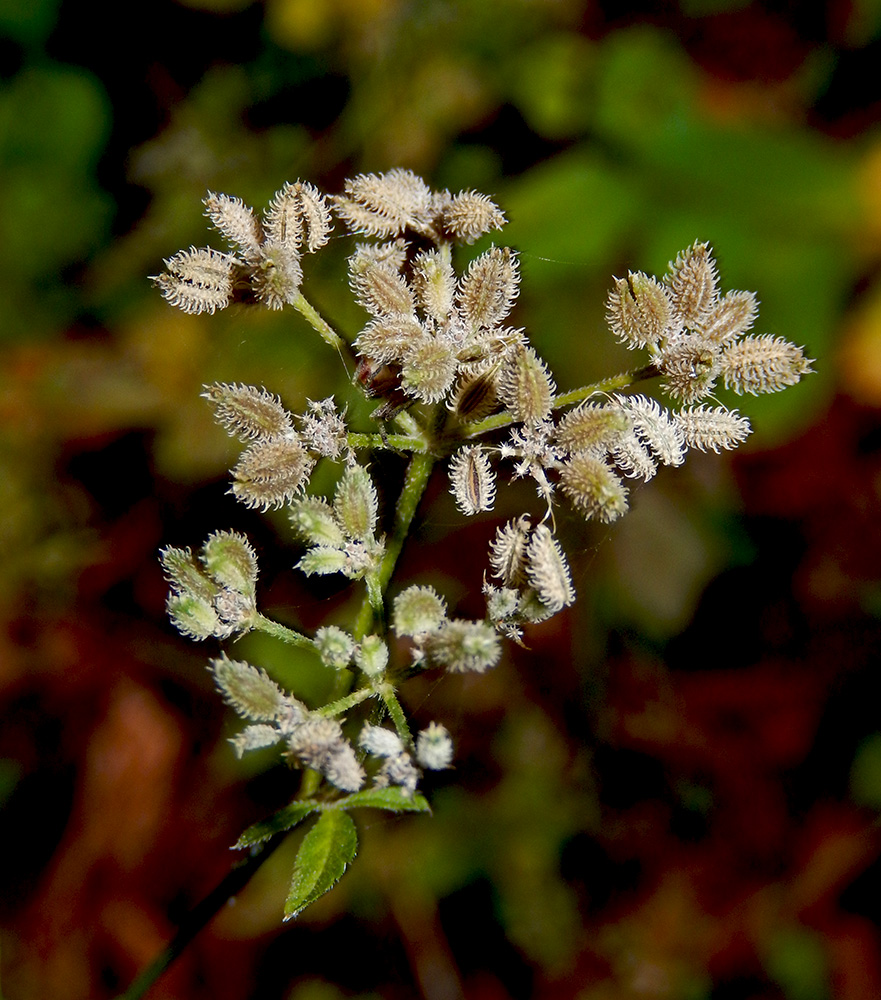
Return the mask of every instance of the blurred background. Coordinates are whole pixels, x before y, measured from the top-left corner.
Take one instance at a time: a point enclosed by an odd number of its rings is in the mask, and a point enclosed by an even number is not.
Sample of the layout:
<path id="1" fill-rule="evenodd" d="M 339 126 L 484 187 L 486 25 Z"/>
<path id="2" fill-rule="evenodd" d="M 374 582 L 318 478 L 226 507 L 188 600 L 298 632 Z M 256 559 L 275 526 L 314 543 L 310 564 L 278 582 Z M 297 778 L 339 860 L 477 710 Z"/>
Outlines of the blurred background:
<path id="1" fill-rule="evenodd" d="M 292 837 L 153 988 L 150 998 L 517 1000 L 869 1000 L 880 996 L 881 707 L 874 691 L 881 643 L 881 11 L 877 0 L 794 2 L 518 0 L 0 0 L 0 797 L 5 847 L 0 865 L 0 991 L 9 1000 L 100 1000 L 120 993 L 231 866 L 229 846 L 243 829 L 294 795 L 297 779 L 268 756 L 236 762 L 227 741 L 239 725 L 214 692 L 204 665 L 218 645 L 186 643 L 167 625 L 157 551 L 166 544 L 198 547 L 215 528 L 246 530 L 260 553 L 263 609 L 296 626 L 346 620 L 348 593 L 336 584 L 305 588 L 284 518 L 253 515 L 225 493 L 236 447 L 212 421 L 200 387 L 215 380 L 265 384 L 298 411 L 307 397 L 353 399 L 346 369 L 297 316 L 238 309 L 195 318 L 170 309 L 147 281 L 177 249 L 209 242 L 200 200 L 208 188 L 262 207 L 285 180 L 306 179 L 333 193 L 355 172 L 410 167 L 435 186 L 488 192 L 512 220 L 499 238 L 520 250 L 524 289 L 515 315 L 566 389 L 633 365 L 604 327 L 604 299 L 613 274 L 655 272 L 697 238 L 714 245 L 724 289 L 755 289 L 762 303 L 758 329 L 805 345 L 818 373 L 782 395 L 737 401 L 757 432 L 735 456 L 697 455 L 633 493 L 632 512 L 610 531 L 558 515 L 580 595 L 577 607 L 537 628 L 486 677 L 424 678 L 403 691 L 417 724 L 443 721 L 457 741 L 456 769 L 426 780 L 434 817 L 361 816 L 362 855 L 336 889 L 289 927 L 279 923 L 297 837 Z M 464 614 L 476 615 L 487 541 L 501 520 L 535 501 L 528 487 L 502 491 L 494 514 L 463 526 L 442 483 L 435 483 L 401 567 L 401 582 L 434 582 Z M 341 238 L 307 264 L 306 294 L 350 337 L 364 320 L 349 300 L 343 263 L 351 243 Z M 268 640 L 248 636 L 231 648 L 311 697 L 322 697 L 322 674 Z M 401 471 L 391 462 L 376 467 L 392 493 Z M 354 401 L 350 414 L 365 427 L 368 408 Z"/>

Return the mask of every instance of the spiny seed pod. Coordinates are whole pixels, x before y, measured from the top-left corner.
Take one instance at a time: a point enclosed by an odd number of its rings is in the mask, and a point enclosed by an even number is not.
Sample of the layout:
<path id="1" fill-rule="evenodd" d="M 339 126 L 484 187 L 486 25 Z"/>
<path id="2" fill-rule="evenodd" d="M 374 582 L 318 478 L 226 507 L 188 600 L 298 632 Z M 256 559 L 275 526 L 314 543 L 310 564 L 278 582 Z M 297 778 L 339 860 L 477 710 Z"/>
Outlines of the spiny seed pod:
<path id="1" fill-rule="evenodd" d="M 386 261 L 374 261 L 350 272 L 350 285 L 359 304 L 372 315 L 380 317 L 403 315 L 409 315 L 414 312 L 415 304 L 413 293 L 404 278 L 392 262 Z"/>
<path id="2" fill-rule="evenodd" d="M 164 573 L 175 593 L 191 595 L 209 604 L 213 602 L 219 590 L 218 584 L 207 578 L 195 559 L 190 549 L 167 547 L 160 552 L 160 560 Z"/>
<path id="3" fill-rule="evenodd" d="M 426 314 L 440 324 L 445 323 L 448 319 L 452 310 L 456 282 L 448 244 L 441 248 L 422 253 L 417 256 L 413 264 L 412 286 L 418 298 L 419 304 Z"/>
<path id="4" fill-rule="evenodd" d="M 226 702 L 240 714 L 255 721 L 271 722 L 277 719 L 285 712 L 288 702 L 292 702 L 272 679 L 262 670 L 244 661 L 232 660 L 224 654 L 210 661 L 210 669 L 218 689 Z"/>
<path id="5" fill-rule="evenodd" d="M 446 618 L 446 602 L 429 586 L 411 586 L 399 594 L 394 601 L 392 618 L 394 631 L 400 636 L 416 636 L 437 630 Z"/>
<path id="6" fill-rule="evenodd" d="M 685 458 L 685 445 L 681 430 L 667 411 L 660 406 L 657 401 L 640 394 L 627 397 L 616 394 L 613 397 L 614 402 L 623 407 L 632 420 L 632 435 L 640 442 L 647 446 L 661 463 L 672 466 L 681 465 Z"/>
<path id="7" fill-rule="evenodd" d="M 389 659 L 389 648 L 379 635 L 370 635 L 365 637 L 355 649 L 354 658 L 356 664 L 369 678 L 376 678 L 382 675 L 386 669 Z"/>
<path id="8" fill-rule="evenodd" d="M 467 516 L 492 509 L 495 496 L 495 484 L 494 477 L 486 452 L 479 446 L 466 446 L 459 449 L 451 458 L 449 466 L 450 490 L 460 511 Z"/>
<path id="9" fill-rule="evenodd" d="M 257 559 L 253 548 L 244 536 L 231 531 L 219 531 L 210 535 L 203 548 L 202 561 L 208 574 L 220 585 L 248 597 L 254 598 L 257 576 Z"/>
<path id="10" fill-rule="evenodd" d="M 502 371 L 499 382 L 499 393 L 501 400 L 516 420 L 526 423 L 537 423 L 546 418 L 551 412 L 555 389 L 554 383 L 546 367 L 531 347 L 519 347 L 513 351 L 510 360 Z"/>
<path id="11" fill-rule="evenodd" d="M 215 419 L 231 435 L 243 441 L 264 437 L 275 437 L 284 436 L 292 430 L 291 416 L 281 403 L 279 398 L 266 390 L 247 385 L 216 383 L 206 387 L 202 396 L 210 401 L 214 408 Z"/>
<path id="12" fill-rule="evenodd" d="M 288 738 L 289 753 L 298 758 L 303 766 L 320 772 L 334 785 L 344 791 L 355 792 L 363 786 L 365 774 L 358 762 L 353 748 L 344 738 L 339 724 L 331 718 L 307 718 Z"/>
<path id="13" fill-rule="evenodd" d="M 722 351 L 721 370 L 726 387 L 739 394 L 747 393 L 754 394 L 777 392 L 788 386 L 797 384 L 803 375 L 812 372 L 812 360 L 804 357 L 804 349 L 782 338 L 767 334 L 760 336 L 750 336 L 729 345 Z"/>
<path id="14" fill-rule="evenodd" d="M 501 229 L 507 223 L 504 214 L 486 195 L 471 191 L 462 191 L 452 197 L 442 213 L 441 226 L 455 238 L 466 244 L 472 243 L 482 235 L 494 229 Z"/>
<path id="15" fill-rule="evenodd" d="M 333 510 L 324 498 L 314 497 L 305 497 L 294 502 L 291 506 L 290 518 L 293 526 L 302 540 L 312 545 L 343 548 L 345 538 Z"/>
<path id="16" fill-rule="evenodd" d="M 282 438 L 258 439 L 242 455 L 233 470 L 234 482 L 230 490 L 238 499 L 250 507 L 259 507 L 265 510 L 279 507 L 293 500 L 304 488 L 314 465 L 314 460 L 305 449 L 297 436 L 289 435 Z"/>
<path id="17" fill-rule="evenodd" d="M 351 661 L 355 648 L 354 640 L 348 633 L 336 626 L 321 626 L 315 633 L 314 643 L 323 663 L 327 666 L 337 670 L 345 669 Z"/>
<path id="18" fill-rule="evenodd" d="M 530 522 L 528 516 L 522 515 L 497 530 L 494 540 L 490 544 L 490 563 L 495 577 L 501 580 L 504 588 L 517 588 L 526 582 L 526 549 L 530 527 Z"/>
<path id="19" fill-rule="evenodd" d="M 430 340 L 416 316 L 399 314 L 371 321 L 361 332 L 355 340 L 354 346 L 359 355 L 369 359 L 380 366 L 394 362 L 398 362 L 418 343 Z"/>
<path id="20" fill-rule="evenodd" d="M 717 349 L 702 341 L 690 338 L 683 338 L 677 341 L 655 358 L 656 367 L 664 373 L 663 387 L 668 394 L 681 403 L 690 404 L 704 398 L 712 392 L 720 367 Z"/>
<path id="21" fill-rule="evenodd" d="M 222 194 L 216 194 L 209 191 L 203 202 L 205 206 L 205 214 L 216 228 L 231 244 L 239 249 L 246 260 L 252 262 L 258 259 L 264 236 L 262 229 L 251 208 L 244 204 L 241 199 Z"/>
<path id="22" fill-rule="evenodd" d="M 403 360 L 401 371 L 402 385 L 407 393 L 427 403 L 433 403 L 443 399 L 449 391 L 455 379 L 457 364 L 455 355 L 450 345 L 442 341 L 424 337 L 422 341 L 412 346 Z"/>
<path id="23" fill-rule="evenodd" d="M 707 243 L 695 242 L 692 246 L 678 255 L 675 261 L 669 265 L 670 271 L 667 281 L 673 303 L 679 318 L 684 326 L 689 329 L 699 329 L 715 305 L 717 294 L 717 271 Z"/>
<path id="24" fill-rule="evenodd" d="M 612 448 L 619 439 L 631 429 L 631 423 L 625 412 L 617 407 L 611 407 L 601 404 L 585 402 L 579 405 L 564 415 L 557 426 L 555 433 L 555 441 L 564 452 L 571 453 L 592 450 L 600 451 Z"/>
<path id="25" fill-rule="evenodd" d="M 588 518 L 594 518 L 606 522 L 614 521 L 628 510 L 626 488 L 608 465 L 596 455 L 586 452 L 572 454 L 559 471 L 562 489 L 576 507 Z"/>
<path id="26" fill-rule="evenodd" d="M 495 328 L 507 316 L 518 294 L 519 276 L 516 256 L 510 248 L 498 248 L 494 247 L 473 261 L 460 282 L 457 297 L 457 306 L 463 319 L 471 330 Z"/>
<path id="27" fill-rule="evenodd" d="M 752 327 L 758 311 L 758 304 L 754 293 L 743 291 L 731 291 L 719 300 L 699 326 L 699 332 L 704 341 L 719 345 L 729 342 L 745 334 Z"/>
<path id="28" fill-rule="evenodd" d="M 255 296 L 267 307 L 274 310 L 279 310 L 295 301 L 302 281 L 302 270 L 298 253 L 290 246 L 268 239 L 260 248 L 260 258 L 251 271 L 251 283 Z"/>
<path id="29" fill-rule="evenodd" d="M 656 280 L 640 272 L 629 272 L 627 279 L 616 279 L 615 284 L 607 299 L 607 321 L 616 337 L 631 348 L 643 348 L 657 345 L 672 325 L 672 305 L 668 291 Z"/>
<path id="30" fill-rule="evenodd" d="M 429 635 L 426 640 L 426 647 L 432 659 L 454 673 L 469 672 L 482 673 L 497 663 L 501 655 L 501 648 L 497 634 L 491 625 L 483 621 L 456 620 L 446 620 L 439 630 Z"/>
<path id="31" fill-rule="evenodd" d="M 673 416 L 681 428 L 688 447 L 704 451 L 711 450 L 717 453 L 722 449 L 733 449 L 749 436 L 752 431 L 748 418 L 742 416 L 735 410 L 729 410 L 724 407 L 698 407 L 681 410 Z"/>
<path id="32" fill-rule="evenodd" d="M 375 487 L 367 470 L 363 466 L 354 465 L 347 467 L 337 485 L 333 502 L 333 507 L 338 520 L 348 538 L 365 541 L 373 537 L 376 526 L 378 507 L 378 499 Z"/>
<path id="33" fill-rule="evenodd" d="M 552 613 L 556 613 L 564 607 L 573 603 L 575 595 L 567 562 L 560 546 L 546 525 L 540 524 L 534 529 L 526 550 L 527 578 L 545 607 Z"/>
<path id="34" fill-rule="evenodd" d="M 473 378 L 465 378 L 460 381 L 450 402 L 447 407 L 463 422 L 477 421 L 490 414 L 497 408 L 498 402 L 496 387 L 498 367 L 495 367 Z"/>
<path id="35" fill-rule="evenodd" d="M 167 271 L 151 278 L 169 304 L 189 314 L 212 313 L 229 305 L 233 294 L 235 258 L 211 249 L 192 247 L 188 250 L 183 250 L 164 261 Z"/>
<path id="36" fill-rule="evenodd" d="M 327 200 L 314 186 L 306 182 L 298 181 L 292 184 L 287 182 L 275 195 L 265 214 L 266 229 L 269 239 L 298 249 L 302 247 L 312 253 L 327 243 L 333 223 Z"/>
<path id="37" fill-rule="evenodd" d="M 397 733 L 384 727 L 366 723 L 361 730 L 358 739 L 359 745 L 372 755 L 382 757 L 391 757 L 402 754 L 404 747 Z"/>
<path id="38" fill-rule="evenodd" d="M 423 180 L 410 171 L 397 168 L 383 174 L 363 174 L 345 182 L 345 196 L 334 198 L 337 213 L 352 232 L 383 238 L 400 235 L 408 228 L 420 233 L 427 227 L 432 201 L 431 192 Z"/>

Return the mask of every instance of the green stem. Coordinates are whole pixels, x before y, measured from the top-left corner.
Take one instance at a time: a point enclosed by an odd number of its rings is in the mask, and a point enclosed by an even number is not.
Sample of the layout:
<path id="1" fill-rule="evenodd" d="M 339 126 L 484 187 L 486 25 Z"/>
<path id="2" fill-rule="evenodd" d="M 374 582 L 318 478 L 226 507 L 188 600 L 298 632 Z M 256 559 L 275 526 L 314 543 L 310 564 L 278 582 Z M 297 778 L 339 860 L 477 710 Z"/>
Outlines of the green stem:
<path id="1" fill-rule="evenodd" d="M 265 616 L 259 612 L 255 612 L 252 621 L 253 628 L 266 633 L 289 644 L 314 649 L 315 645 L 313 641 L 306 636 Z"/>
<path id="2" fill-rule="evenodd" d="M 424 452 L 426 448 L 426 441 L 420 437 L 400 434 L 390 434 L 386 435 L 350 432 L 347 436 L 347 442 L 349 446 L 358 449 L 380 449 L 417 452 Z"/>
<path id="3" fill-rule="evenodd" d="M 640 381 L 659 374 L 652 365 L 642 369 L 621 373 L 598 382 L 559 395 L 554 398 L 552 406 L 555 409 L 585 400 L 594 395 L 626 388 Z M 461 425 L 458 429 L 459 436 L 466 438 L 474 438 L 494 430 L 506 427 L 518 422 L 517 418 L 507 412 L 495 414 L 476 422 Z"/>
<path id="4" fill-rule="evenodd" d="M 389 684 L 383 684 L 378 688 L 378 692 L 382 698 L 390 716 L 396 728 L 398 734 L 405 746 L 410 745 L 412 739 L 404 711 L 397 698 L 393 687 Z"/>
<path id="5" fill-rule="evenodd" d="M 319 334 L 326 343 L 337 351 L 347 350 L 349 346 L 345 340 L 338 335 L 304 296 L 300 291 L 291 305 L 300 313 Z"/>
<path id="6" fill-rule="evenodd" d="M 365 687 L 357 690 L 315 711 L 313 714 L 325 717 L 332 717 L 338 715 L 352 707 L 362 702 L 376 693 L 371 687 Z"/>
<path id="7" fill-rule="evenodd" d="M 391 537 L 387 540 L 385 553 L 376 576 L 380 596 L 384 595 L 407 537 L 419 503 L 427 485 L 435 460 L 434 456 L 427 453 L 417 453 L 412 456 L 398 502 L 394 527 Z M 356 623 L 354 633 L 357 641 L 371 632 L 374 619 L 374 609 L 369 593 L 361 606 Z"/>

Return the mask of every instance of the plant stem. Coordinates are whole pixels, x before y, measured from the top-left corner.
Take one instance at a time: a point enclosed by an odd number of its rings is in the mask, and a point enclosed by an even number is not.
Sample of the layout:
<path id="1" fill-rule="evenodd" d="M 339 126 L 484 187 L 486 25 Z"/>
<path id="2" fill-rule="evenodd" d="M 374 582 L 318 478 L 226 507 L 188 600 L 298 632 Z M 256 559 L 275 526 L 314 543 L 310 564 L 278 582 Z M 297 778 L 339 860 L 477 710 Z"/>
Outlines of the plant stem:
<path id="1" fill-rule="evenodd" d="M 135 979 L 124 993 L 118 996 L 116 1000 L 140 1000 L 193 939 L 223 907 L 226 903 L 244 887 L 257 870 L 283 841 L 288 831 L 283 831 L 268 840 L 252 848 L 250 855 L 236 864 L 212 892 L 194 907 L 180 924 L 176 933 L 165 949 Z"/>
<path id="2" fill-rule="evenodd" d="M 386 544 L 386 550 L 376 576 L 380 596 L 384 595 L 407 536 L 418 506 L 427 485 L 435 460 L 434 456 L 427 453 L 417 453 L 412 456 L 398 502 L 393 532 Z M 358 641 L 370 632 L 374 619 L 374 608 L 369 594 L 362 603 L 354 630 L 355 637 Z"/>
<path id="3" fill-rule="evenodd" d="M 380 449 L 419 452 L 425 452 L 427 443 L 420 437 L 398 434 L 390 434 L 386 435 L 350 432 L 347 436 L 347 441 L 350 446 L 357 449 Z"/>
<path id="4" fill-rule="evenodd" d="M 554 409 L 585 400 L 593 395 L 626 388 L 644 379 L 652 377 L 658 374 L 656 369 L 651 365 L 641 369 L 615 375 L 596 383 L 573 390 L 555 397 L 552 405 Z M 463 438 L 474 438 L 493 430 L 504 428 L 518 422 L 516 417 L 507 412 L 495 414 L 476 422 L 461 425 L 458 429 L 458 435 Z"/>
<path id="5" fill-rule="evenodd" d="M 291 305 L 300 313 L 319 334 L 326 343 L 337 351 L 349 350 L 349 344 L 336 333 L 300 291 Z"/>
<path id="6" fill-rule="evenodd" d="M 384 684 L 379 687 L 378 692 L 382 698 L 399 735 L 405 746 L 409 745 L 411 741 L 411 735 L 404 711 L 391 684 Z"/>
<path id="7" fill-rule="evenodd" d="M 315 710 L 314 715 L 325 717 L 333 717 L 345 711 L 370 697 L 375 695 L 376 692 L 370 687 L 363 687 L 329 704 L 325 705 L 319 709 Z"/>
<path id="8" fill-rule="evenodd" d="M 283 625 L 268 618 L 259 612 L 255 612 L 253 619 L 253 628 L 264 632 L 289 644 L 314 649 L 315 645 L 313 640 L 295 630 Z"/>

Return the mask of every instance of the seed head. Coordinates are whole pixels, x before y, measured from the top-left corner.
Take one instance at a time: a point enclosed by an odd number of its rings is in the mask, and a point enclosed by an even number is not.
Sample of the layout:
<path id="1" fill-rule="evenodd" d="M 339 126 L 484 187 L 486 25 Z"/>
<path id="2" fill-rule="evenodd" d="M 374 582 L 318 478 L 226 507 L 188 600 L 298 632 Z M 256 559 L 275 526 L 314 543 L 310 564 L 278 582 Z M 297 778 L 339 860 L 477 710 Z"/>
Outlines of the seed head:
<path id="1" fill-rule="evenodd" d="M 394 599 L 392 620 L 395 632 L 400 636 L 415 637 L 436 631 L 446 619 L 446 603 L 430 586 L 411 586 L 403 591 Z"/>
<path id="2" fill-rule="evenodd" d="M 797 384 L 803 375 L 812 372 L 812 360 L 804 357 L 804 349 L 781 338 L 767 334 L 760 336 L 750 336 L 726 346 L 721 355 L 721 371 L 725 386 L 738 394 L 748 393 L 755 394 L 777 392 L 788 386 Z"/>
<path id="3" fill-rule="evenodd" d="M 551 412 L 555 389 L 554 383 L 545 365 L 538 357 L 531 347 L 519 347 L 513 351 L 510 360 L 501 373 L 499 384 L 499 396 L 506 407 L 517 420 L 529 424 L 535 424 L 545 419 Z"/>
<path id="4" fill-rule="evenodd" d="M 568 564 L 560 546 L 546 525 L 540 524 L 534 529 L 526 550 L 526 570 L 529 583 L 536 592 L 543 605 L 552 613 L 556 613 L 564 607 L 573 603 L 575 595 Z"/>
<path id="5" fill-rule="evenodd" d="M 629 272 L 627 279 L 616 279 L 615 284 L 607 299 L 607 320 L 614 335 L 630 348 L 655 346 L 667 332 L 673 320 L 673 309 L 669 293 L 657 280 L 640 272 Z"/>
<path id="6" fill-rule="evenodd" d="M 589 452 L 580 452 L 570 456 L 559 471 L 563 491 L 587 519 L 593 518 L 611 523 L 627 511 L 627 489 L 604 460 Z"/>
<path id="7" fill-rule="evenodd" d="M 203 201 L 206 215 L 215 227 L 233 247 L 240 251 L 246 261 L 253 262 L 259 258 L 260 246 L 264 237 L 262 229 L 251 208 L 244 204 L 241 199 L 223 194 L 216 194 L 209 191 Z"/>
<path id="8" fill-rule="evenodd" d="M 211 249 L 192 247 L 188 250 L 183 250 L 164 261 L 167 271 L 151 278 L 171 306 L 190 314 L 208 313 L 213 314 L 216 310 L 225 308 L 233 298 L 234 268 L 238 263 L 235 258 Z"/>
<path id="9" fill-rule="evenodd" d="M 479 446 L 466 446 L 459 449 L 451 458 L 449 466 L 450 490 L 456 500 L 457 505 L 462 514 L 471 515 L 492 509 L 495 496 L 495 480 L 486 452 Z"/>
<path id="10" fill-rule="evenodd" d="M 700 329 L 715 306 L 717 295 L 717 272 L 708 243 L 695 242 L 692 246 L 678 255 L 675 261 L 671 262 L 667 282 L 671 298 L 679 320 L 687 329 Z"/>
<path id="11" fill-rule="evenodd" d="M 752 431 L 748 418 L 742 416 L 735 410 L 729 410 L 724 407 L 710 407 L 701 406 L 682 410 L 675 414 L 674 418 L 681 428 L 687 446 L 703 451 L 711 450 L 717 453 L 722 449 L 733 449 L 750 435 Z"/>
<path id="12" fill-rule="evenodd" d="M 291 416 L 281 403 L 279 398 L 266 390 L 243 384 L 216 383 L 205 387 L 202 394 L 214 407 L 215 419 L 231 435 L 242 441 L 250 441 L 258 438 L 284 436 L 292 430 Z"/>
<path id="13" fill-rule="evenodd" d="M 259 439 L 252 443 L 241 456 L 233 471 L 234 481 L 230 491 L 247 506 L 266 510 L 279 507 L 294 500 L 304 489 L 315 463 L 297 435 L 291 434 L 284 437 Z"/>
<path id="14" fill-rule="evenodd" d="M 427 728 L 419 732 L 416 739 L 416 754 L 419 765 L 428 770 L 441 770 L 449 767 L 453 758 L 453 748 L 452 741 L 446 728 L 438 723 L 432 722 Z"/>

